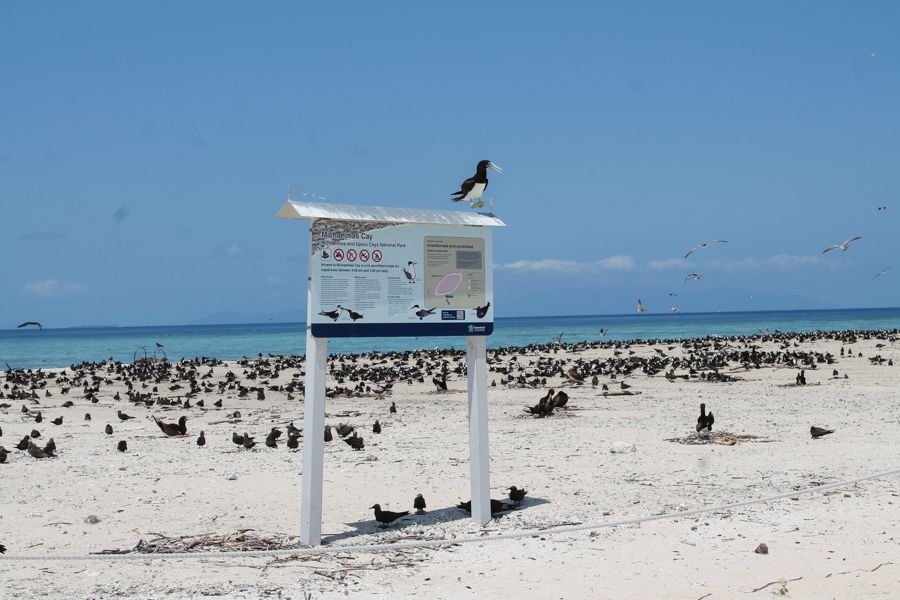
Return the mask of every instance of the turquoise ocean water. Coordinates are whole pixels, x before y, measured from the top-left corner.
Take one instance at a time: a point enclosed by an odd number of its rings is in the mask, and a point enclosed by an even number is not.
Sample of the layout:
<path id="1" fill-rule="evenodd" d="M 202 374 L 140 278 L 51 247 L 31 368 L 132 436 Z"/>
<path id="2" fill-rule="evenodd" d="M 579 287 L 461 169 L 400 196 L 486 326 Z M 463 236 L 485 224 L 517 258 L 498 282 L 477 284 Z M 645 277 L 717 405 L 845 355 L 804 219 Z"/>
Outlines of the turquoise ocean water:
<path id="1" fill-rule="evenodd" d="M 64 367 L 84 360 L 94 361 L 111 358 L 125 362 L 157 352 L 156 342 L 162 344 L 169 359 L 203 356 L 230 359 L 268 354 L 303 354 L 305 349 L 305 325 L 301 323 L 269 323 L 263 324 L 126 327 L 102 327 L 47 329 L 0 330 L 0 370 L 5 369 L 4 361 L 14 368 Z M 753 334 L 766 330 L 799 331 L 861 329 L 900 329 L 900 308 L 829 310 L 587 316 L 504 318 L 496 320 L 494 334 L 487 339 L 489 347 L 517 346 L 549 342 L 564 331 L 563 342 L 571 342 L 600 339 L 600 328 L 607 328 L 606 340 L 658 339 Z M 329 342 L 329 353 L 353 353 L 424 348 L 465 348 L 465 338 L 403 338 L 334 339 Z"/>

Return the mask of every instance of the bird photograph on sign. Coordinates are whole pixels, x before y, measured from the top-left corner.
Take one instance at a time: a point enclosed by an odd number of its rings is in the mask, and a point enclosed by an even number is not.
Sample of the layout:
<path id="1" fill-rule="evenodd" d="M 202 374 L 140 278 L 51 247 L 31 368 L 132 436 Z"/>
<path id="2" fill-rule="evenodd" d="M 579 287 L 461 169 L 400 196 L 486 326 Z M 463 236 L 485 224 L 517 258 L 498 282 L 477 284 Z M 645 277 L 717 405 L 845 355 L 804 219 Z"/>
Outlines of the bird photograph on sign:
<path id="1" fill-rule="evenodd" d="M 375 3 L 202 3 L 5 3 L 0 11 L 3 87 L 0 110 L 0 470 L 0 598 L 31 598 L 555 598 L 892 598 L 900 596 L 897 438 L 900 434 L 900 307 L 897 136 L 900 95 L 900 8 L 894 3 L 639 3 Z"/>

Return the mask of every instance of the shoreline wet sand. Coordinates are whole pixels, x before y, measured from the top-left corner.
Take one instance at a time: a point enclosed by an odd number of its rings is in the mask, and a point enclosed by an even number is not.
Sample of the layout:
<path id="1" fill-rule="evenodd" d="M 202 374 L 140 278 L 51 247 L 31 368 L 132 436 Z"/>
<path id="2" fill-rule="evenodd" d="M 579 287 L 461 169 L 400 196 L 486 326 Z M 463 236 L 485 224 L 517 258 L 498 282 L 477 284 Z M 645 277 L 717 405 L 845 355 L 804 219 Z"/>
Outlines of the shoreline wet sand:
<path id="1" fill-rule="evenodd" d="M 847 480 L 900 466 L 895 440 L 900 432 L 900 409 L 895 401 L 898 331 L 809 333 L 644 342 L 594 342 L 489 350 L 489 401 L 492 497 L 501 499 L 512 484 L 529 490 L 523 504 L 481 529 L 456 504 L 469 498 L 464 352 L 430 351 L 330 357 L 326 423 L 353 425 L 365 445 L 356 451 L 336 433 L 326 449 L 323 534 L 327 546 L 398 543 L 397 551 L 276 559 L 233 556 L 198 559 L 68 562 L 1 561 L 0 586 L 11 595 L 83 598 L 312 597 L 471 597 L 727 597 L 781 593 L 789 597 L 893 597 L 900 588 L 900 561 L 896 560 L 900 482 L 896 476 L 750 506 L 642 524 L 430 548 L 404 548 L 411 541 L 489 536 L 665 513 L 741 501 Z M 208 550 L 296 543 L 302 450 L 288 450 L 283 434 L 272 449 L 263 442 L 272 427 L 302 426 L 302 357 L 263 357 L 253 360 L 85 364 L 58 370 L 1 372 L 0 444 L 8 450 L 0 499 L 0 539 L 9 556 L 64 555 L 142 548 Z M 409 516 L 381 529 L 368 506 L 410 512 L 419 492 L 427 499 L 427 514 Z M 13 447 L 36 428 L 41 446 L 54 437 L 57 458 L 37 459 Z M 540 419 L 527 413 L 551 388 L 568 394 L 567 405 Z M 712 440 L 699 440 L 694 427 L 701 402 L 716 415 Z M 152 418 L 173 424 L 186 415 L 187 436 L 166 436 Z M 254 436 L 256 444 L 250 451 L 231 442 L 233 434 Z M 811 424 L 836 430 L 819 440 L 810 438 Z M 446 361 L 447 392 L 435 385 Z M 768 545 L 768 554 L 753 553 L 760 543 Z M 802 368 L 808 384 L 795 384 Z M 118 410 L 135 418 L 120 422 Z M 202 429 L 207 445 L 195 444 Z M 377 418 L 382 433 L 371 432 Z"/>

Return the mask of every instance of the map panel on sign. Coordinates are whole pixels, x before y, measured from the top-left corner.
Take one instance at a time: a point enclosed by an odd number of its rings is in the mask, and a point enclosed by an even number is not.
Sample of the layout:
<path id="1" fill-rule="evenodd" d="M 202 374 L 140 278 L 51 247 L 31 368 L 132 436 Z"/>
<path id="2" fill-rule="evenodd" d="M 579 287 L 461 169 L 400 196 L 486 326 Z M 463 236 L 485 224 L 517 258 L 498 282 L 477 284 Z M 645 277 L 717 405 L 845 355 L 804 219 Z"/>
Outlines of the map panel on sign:
<path id="1" fill-rule="evenodd" d="M 474 309 L 485 304 L 485 274 L 484 239 L 472 237 L 427 236 L 425 240 L 425 250 L 423 279 L 425 288 L 425 305 L 429 308 L 465 308 Z"/>

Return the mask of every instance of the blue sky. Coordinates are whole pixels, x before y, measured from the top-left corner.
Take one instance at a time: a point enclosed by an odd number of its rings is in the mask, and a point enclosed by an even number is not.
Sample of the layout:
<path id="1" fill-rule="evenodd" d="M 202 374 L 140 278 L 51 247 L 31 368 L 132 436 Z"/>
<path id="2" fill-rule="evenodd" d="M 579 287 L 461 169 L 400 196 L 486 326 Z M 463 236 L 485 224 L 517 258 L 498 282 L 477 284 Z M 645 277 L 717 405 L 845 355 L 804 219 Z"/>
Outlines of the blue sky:
<path id="1" fill-rule="evenodd" d="M 0 242 L 4 266 L 0 280 L 0 328 L 35 318 L 49 326 L 188 323 L 203 320 L 304 318 L 307 230 L 303 223 L 274 219 L 288 187 L 334 202 L 451 209 L 448 196 L 484 157 L 502 165 L 487 193 L 508 227 L 495 233 L 495 305 L 498 316 L 630 313 L 639 297 L 650 311 L 897 306 L 900 281 L 900 4 L 889 2 L 484 3 L 424 3 L 10 2 L 0 4 Z M 845 253 L 820 251 L 853 235 L 863 236 Z M 691 246 L 716 238 L 729 240 L 681 260 Z M 873 281 L 874 274 L 896 262 L 897 267 Z M 689 272 L 701 273 L 701 281 L 683 282 Z"/>

